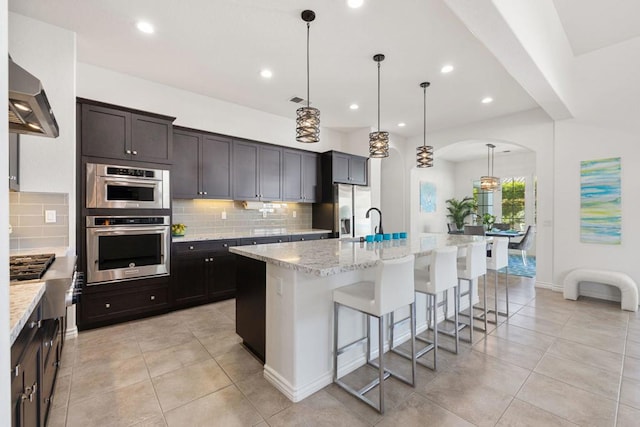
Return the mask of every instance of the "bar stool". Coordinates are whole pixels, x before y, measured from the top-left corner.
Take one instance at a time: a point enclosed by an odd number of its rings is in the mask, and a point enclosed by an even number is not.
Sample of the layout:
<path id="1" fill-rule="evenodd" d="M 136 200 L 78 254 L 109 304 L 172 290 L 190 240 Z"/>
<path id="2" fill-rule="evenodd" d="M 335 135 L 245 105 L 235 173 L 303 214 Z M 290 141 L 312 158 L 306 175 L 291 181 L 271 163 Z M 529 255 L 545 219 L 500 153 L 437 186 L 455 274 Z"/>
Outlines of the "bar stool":
<path id="1" fill-rule="evenodd" d="M 509 317 L 509 306 L 508 283 L 508 249 L 509 239 L 505 237 L 495 237 L 494 236 L 490 255 L 486 257 L 487 269 L 495 271 L 495 284 L 494 288 L 495 294 L 495 310 L 487 310 L 495 313 L 495 323 L 498 324 L 498 314 Z M 505 274 L 506 306 L 506 312 L 499 312 L 498 307 L 498 271 L 506 267 Z M 486 307 L 486 295 L 485 297 L 485 309 Z"/>
<path id="2" fill-rule="evenodd" d="M 419 358 L 433 349 L 433 369 L 437 369 L 438 329 L 437 308 L 441 305 L 438 301 L 438 294 L 454 289 L 455 294 L 454 297 L 454 326 L 455 348 L 454 352 L 457 354 L 459 344 L 458 323 L 457 284 L 457 247 L 449 246 L 450 247 L 439 248 L 432 251 L 428 270 L 419 269 L 414 271 L 415 286 L 415 292 L 426 294 L 427 298 L 427 314 L 428 328 L 431 328 L 431 323 L 433 319 L 433 331 L 434 335 L 433 342 L 427 340 L 420 337 L 415 338 L 428 344 L 428 345 L 422 349 L 417 351 L 415 358 Z M 418 360 L 417 362 L 424 366 L 429 367 L 425 362 Z"/>
<path id="3" fill-rule="evenodd" d="M 465 250 L 466 255 L 463 263 L 457 263 L 458 285 L 458 307 L 461 307 L 461 297 L 469 295 L 469 342 L 473 344 L 473 331 L 474 305 L 473 280 L 477 280 L 480 276 L 484 276 L 483 284 L 484 294 L 484 331 L 487 332 L 486 293 L 486 272 L 487 268 L 486 255 L 486 241 L 477 241 L 466 245 Z M 460 282 L 463 280 L 468 282 L 468 290 L 463 293 Z M 467 317 L 467 315 L 461 312 L 460 315 Z"/>
<path id="4" fill-rule="evenodd" d="M 377 267 L 375 281 L 360 282 L 335 289 L 333 293 L 334 307 L 334 341 L 333 346 L 334 382 L 349 393 L 376 409 L 382 414 L 384 413 L 384 380 L 390 376 L 394 377 L 410 385 L 415 386 L 415 307 L 414 280 L 413 275 L 415 256 L 409 255 L 403 258 L 388 260 L 382 260 Z M 384 330 L 383 326 L 384 316 L 406 305 L 410 306 L 411 318 L 411 351 L 414 355 L 411 359 L 412 365 L 412 376 L 410 380 L 384 367 Z M 378 368 L 379 377 L 358 391 L 338 378 L 338 356 L 356 344 L 360 344 L 365 339 L 367 343 L 366 363 Z M 338 348 L 338 313 L 340 305 L 364 313 L 367 317 L 367 326 L 366 337 Z M 378 319 L 378 364 L 376 365 L 370 360 L 370 337 L 369 320 L 371 316 Z M 379 406 L 363 395 L 379 385 Z"/>

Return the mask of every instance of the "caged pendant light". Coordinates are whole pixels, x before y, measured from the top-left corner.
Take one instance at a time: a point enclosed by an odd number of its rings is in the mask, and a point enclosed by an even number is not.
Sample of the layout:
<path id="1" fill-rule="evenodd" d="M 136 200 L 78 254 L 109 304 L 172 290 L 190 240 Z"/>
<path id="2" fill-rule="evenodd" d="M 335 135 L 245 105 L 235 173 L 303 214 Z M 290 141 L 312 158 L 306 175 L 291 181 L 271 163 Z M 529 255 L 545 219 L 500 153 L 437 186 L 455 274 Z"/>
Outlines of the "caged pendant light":
<path id="1" fill-rule="evenodd" d="M 424 112 L 423 135 L 423 145 L 418 147 L 417 146 L 417 150 L 416 159 L 418 168 L 426 168 L 433 167 L 433 146 L 427 146 L 426 143 L 426 88 L 430 86 L 430 82 L 422 82 L 419 86 L 423 88 L 423 108 Z"/>
<path id="2" fill-rule="evenodd" d="M 487 176 L 481 176 L 480 181 L 480 186 L 481 190 L 491 192 L 497 189 L 499 185 L 499 178 L 493 176 L 494 156 L 493 156 L 495 145 L 491 144 L 485 144 L 488 148 L 488 156 L 487 160 L 488 166 L 488 172 Z"/>
<path id="3" fill-rule="evenodd" d="M 315 18 L 315 13 L 310 10 L 304 10 L 301 14 L 302 20 L 307 23 L 307 103 L 306 107 L 297 108 L 296 129 L 296 141 L 303 143 L 317 143 L 319 140 L 320 126 L 320 111 L 314 107 L 310 107 L 309 92 L 309 36 L 310 24 Z"/>
<path id="4" fill-rule="evenodd" d="M 369 148 L 370 158 L 384 158 L 389 156 L 389 133 L 384 131 L 380 131 L 380 64 L 386 57 L 382 54 L 377 54 L 373 56 L 373 60 L 377 62 L 378 72 L 378 128 L 377 132 L 371 132 L 369 135 Z"/>

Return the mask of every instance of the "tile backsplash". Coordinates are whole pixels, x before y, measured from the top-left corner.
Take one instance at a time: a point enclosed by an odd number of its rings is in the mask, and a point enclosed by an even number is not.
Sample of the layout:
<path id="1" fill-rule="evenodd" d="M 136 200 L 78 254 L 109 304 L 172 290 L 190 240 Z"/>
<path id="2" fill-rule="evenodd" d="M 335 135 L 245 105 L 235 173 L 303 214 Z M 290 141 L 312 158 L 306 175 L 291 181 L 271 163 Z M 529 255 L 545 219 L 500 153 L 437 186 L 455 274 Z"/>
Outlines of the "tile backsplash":
<path id="1" fill-rule="evenodd" d="M 12 230 L 10 237 L 10 250 L 17 250 L 50 247 L 69 247 L 69 205 L 68 194 L 60 193 L 11 192 L 9 196 L 9 220 Z M 55 211 L 55 222 L 45 223 L 45 211 Z"/>
<path id="2" fill-rule="evenodd" d="M 172 201 L 173 205 L 173 223 L 182 223 L 187 225 L 187 234 L 209 234 L 225 232 L 248 232 L 258 230 L 289 229 L 309 229 L 312 225 L 312 205 L 296 203 L 281 203 L 281 208 L 274 208 L 272 212 L 267 212 L 264 218 L 263 212 L 253 209 L 244 209 L 243 202 L 235 201 L 201 200 L 185 200 L 177 199 Z M 222 219 L 224 212 L 227 219 Z"/>

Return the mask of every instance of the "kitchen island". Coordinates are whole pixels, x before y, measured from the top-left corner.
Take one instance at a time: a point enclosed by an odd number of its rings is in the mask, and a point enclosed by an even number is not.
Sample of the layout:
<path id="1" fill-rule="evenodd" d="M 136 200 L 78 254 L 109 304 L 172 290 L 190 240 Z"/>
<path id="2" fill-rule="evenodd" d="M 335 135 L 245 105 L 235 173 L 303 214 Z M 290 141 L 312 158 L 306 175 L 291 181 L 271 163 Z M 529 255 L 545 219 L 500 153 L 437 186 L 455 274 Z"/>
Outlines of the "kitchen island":
<path id="1" fill-rule="evenodd" d="M 399 258 L 411 254 L 416 255 L 416 265 L 425 265 L 432 250 L 446 246 L 463 246 L 471 242 L 486 239 L 481 236 L 434 234 L 424 233 L 406 239 L 372 243 L 342 241 L 335 239 L 237 247 L 230 248 L 231 252 L 241 256 L 240 261 L 246 261 L 246 269 L 239 264 L 238 273 L 247 272 L 246 293 L 254 307 L 249 311 L 243 306 L 245 299 L 238 285 L 237 325 L 250 323 L 243 317 L 256 315 L 262 303 L 264 320 L 264 377 L 291 400 L 297 402 L 332 383 L 332 324 L 333 314 L 332 291 L 339 287 L 364 280 L 373 280 L 376 265 L 382 260 Z M 364 316 L 352 311 L 340 310 L 340 346 L 358 339 L 364 335 L 366 324 Z M 360 345 L 340 356 L 340 376 L 366 363 L 364 350 Z M 426 327 L 426 299 L 419 294 L 416 302 L 418 331 Z M 398 343 L 408 339 L 408 325 L 403 329 L 396 329 L 395 336 Z M 376 333 L 372 333 L 372 348 L 377 348 Z"/>

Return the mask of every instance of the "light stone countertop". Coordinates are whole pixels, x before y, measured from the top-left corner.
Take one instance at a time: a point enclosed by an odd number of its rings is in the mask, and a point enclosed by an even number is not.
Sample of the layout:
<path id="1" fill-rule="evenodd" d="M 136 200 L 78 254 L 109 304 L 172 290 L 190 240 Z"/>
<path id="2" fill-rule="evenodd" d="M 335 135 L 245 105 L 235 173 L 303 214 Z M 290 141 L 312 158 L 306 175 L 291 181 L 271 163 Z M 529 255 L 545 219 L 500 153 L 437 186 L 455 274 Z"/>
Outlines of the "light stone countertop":
<path id="1" fill-rule="evenodd" d="M 332 230 L 316 229 L 287 229 L 280 228 L 276 229 L 259 229 L 251 231 L 237 231 L 213 233 L 193 234 L 189 234 L 188 229 L 186 235 L 181 237 L 175 236 L 172 237 L 172 243 L 199 241 L 210 240 L 232 239 L 258 237 L 283 236 L 288 236 L 308 234 L 319 234 L 332 233 Z"/>
<path id="2" fill-rule="evenodd" d="M 15 284 L 10 286 L 10 343 L 13 344 L 25 325 L 28 319 L 32 315 L 33 311 L 42 298 L 45 292 L 46 286 L 44 282 L 34 282 L 36 283 Z"/>
<path id="3" fill-rule="evenodd" d="M 247 246 L 230 247 L 230 252 L 247 257 L 298 271 L 323 277 L 350 271 L 374 267 L 379 260 L 400 258 L 409 254 L 413 254 L 417 257 L 429 255 L 433 249 L 446 246 L 461 246 L 474 241 L 488 241 L 492 239 L 481 236 L 455 235 L 440 233 L 423 233 L 406 239 L 369 243 L 353 242 L 334 239 Z"/>

